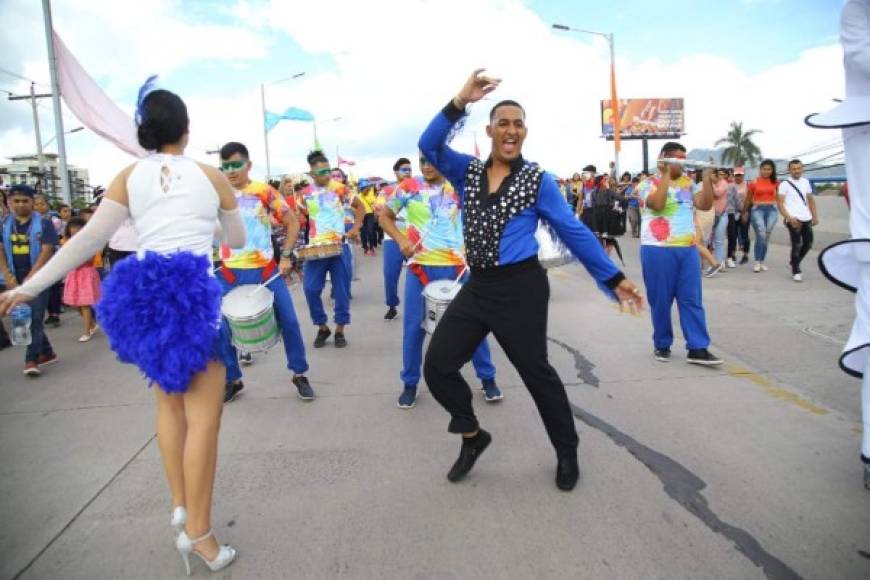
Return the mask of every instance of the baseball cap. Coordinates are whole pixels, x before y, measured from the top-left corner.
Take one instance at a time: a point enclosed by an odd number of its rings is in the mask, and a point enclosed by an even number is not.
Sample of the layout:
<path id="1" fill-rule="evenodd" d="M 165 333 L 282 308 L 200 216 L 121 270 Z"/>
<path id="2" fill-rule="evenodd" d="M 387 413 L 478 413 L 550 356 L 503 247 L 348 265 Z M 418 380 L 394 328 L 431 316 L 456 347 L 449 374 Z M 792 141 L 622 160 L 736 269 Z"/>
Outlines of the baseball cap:
<path id="1" fill-rule="evenodd" d="M 745 172 L 744 167 L 740 166 L 734 168 L 734 174 L 737 175 L 745 175 Z"/>
<path id="2" fill-rule="evenodd" d="M 35 190 L 31 186 L 24 184 L 16 184 L 11 187 L 9 191 L 9 196 L 18 195 L 23 195 L 32 198 L 35 196 Z"/>

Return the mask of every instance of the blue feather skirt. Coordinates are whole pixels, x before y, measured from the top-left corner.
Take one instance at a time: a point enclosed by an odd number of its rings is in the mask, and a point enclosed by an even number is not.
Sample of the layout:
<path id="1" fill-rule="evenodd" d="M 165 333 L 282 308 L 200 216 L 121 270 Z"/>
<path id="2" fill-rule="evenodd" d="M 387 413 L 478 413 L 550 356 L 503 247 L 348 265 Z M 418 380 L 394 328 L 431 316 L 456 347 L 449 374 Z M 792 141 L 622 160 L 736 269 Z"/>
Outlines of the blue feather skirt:
<path id="1" fill-rule="evenodd" d="M 97 316 L 113 350 L 121 362 L 136 365 L 152 386 L 155 382 L 165 393 L 185 393 L 195 375 L 204 371 L 210 361 L 217 360 L 226 364 L 232 355 L 228 329 L 220 314 L 221 288 L 210 272 L 212 265 L 207 256 L 198 256 L 187 251 L 166 255 L 149 252 L 139 259 L 133 258 L 118 262 L 103 282 L 102 297 L 96 306 Z"/>

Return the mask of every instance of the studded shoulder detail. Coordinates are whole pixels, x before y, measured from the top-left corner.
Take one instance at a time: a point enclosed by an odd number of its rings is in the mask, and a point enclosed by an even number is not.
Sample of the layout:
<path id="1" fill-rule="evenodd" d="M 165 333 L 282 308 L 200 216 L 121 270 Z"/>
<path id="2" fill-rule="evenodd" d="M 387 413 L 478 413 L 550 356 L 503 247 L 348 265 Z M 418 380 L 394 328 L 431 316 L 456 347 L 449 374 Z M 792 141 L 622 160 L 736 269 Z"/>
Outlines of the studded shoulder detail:
<path id="1" fill-rule="evenodd" d="M 535 204 L 543 175 L 543 170 L 526 164 L 514 177 L 507 191 L 494 203 L 490 204 L 488 198 L 489 192 L 482 192 L 482 178 L 486 167 L 481 161 L 475 159 L 468 166 L 464 193 L 463 228 L 468 264 L 471 268 L 491 268 L 499 265 L 499 250 L 501 237 L 506 224 L 512 217 Z"/>

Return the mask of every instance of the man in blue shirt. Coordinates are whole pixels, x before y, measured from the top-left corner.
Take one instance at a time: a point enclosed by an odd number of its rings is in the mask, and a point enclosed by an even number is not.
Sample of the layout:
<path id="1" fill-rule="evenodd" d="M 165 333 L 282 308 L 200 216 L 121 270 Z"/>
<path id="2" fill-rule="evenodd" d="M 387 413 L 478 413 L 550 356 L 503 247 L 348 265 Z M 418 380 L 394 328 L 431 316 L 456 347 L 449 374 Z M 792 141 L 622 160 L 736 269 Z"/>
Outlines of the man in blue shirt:
<path id="1" fill-rule="evenodd" d="M 447 476 L 451 482 L 465 477 L 493 438 L 479 424 L 474 414 L 471 389 L 459 371 L 491 331 L 519 373 L 536 404 L 557 455 L 556 485 L 565 492 L 573 489 L 579 476 L 577 457 L 578 440 L 573 415 L 563 383 L 548 361 L 546 332 L 549 292 L 547 277 L 537 258 L 538 246 L 534 235 L 540 218 L 546 220 L 608 294 L 634 313 L 643 305 L 639 291 L 607 257 L 595 236 L 575 218 L 559 191 L 554 178 L 522 158 L 521 151 L 527 132 L 524 109 L 515 101 L 503 101 L 493 106 L 487 131 L 493 152 L 486 162 L 451 150 L 446 143 L 455 124 L 462 118 L 467 105 L 478 101 L 495 89 L 501 81 L 484 76 L 481 68 L 473 73 L 462 89 L 432 121 L 418 142 L 421 152 L 454 186 L 462 202 L 466 260 L 471 272 L 470 279 L 452 302 L 434 332 L 424 363 L 424 376 L 432 394 L 452 416 L 448 431 L 464 436 L 460 454 Z"/>
<path id="2" fill-rule="evenodd" d="M 54 247 L 58 244 L 57 234 L 50 221 L 44 220 L 34 209 L 34 190 L 26 185 L 16 185 L 11 188 L 9 196 L 12 213 L 5 218 L 0 225 L 0 273 L 4 278 L 6 290 L 12 290 L 35 274 L 52 256 Z M 33 377 L 41 375 L 40 366 L 51 364 L 59 360 L 44 332 L 43 322 L 49 296 L 48 290 L 28 302 L 31 309 L 31 331 L 32 341 L 26 352 L 24 374 Z"/>

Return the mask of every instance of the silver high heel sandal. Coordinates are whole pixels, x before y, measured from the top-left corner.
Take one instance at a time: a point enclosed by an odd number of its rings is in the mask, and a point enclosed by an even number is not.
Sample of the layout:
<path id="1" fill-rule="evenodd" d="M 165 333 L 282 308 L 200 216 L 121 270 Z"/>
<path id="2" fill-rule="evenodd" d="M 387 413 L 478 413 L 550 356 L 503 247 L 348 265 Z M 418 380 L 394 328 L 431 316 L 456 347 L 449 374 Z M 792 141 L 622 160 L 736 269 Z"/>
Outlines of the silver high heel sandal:
<path id="1" fill-rule="evenodd" d="M 176 546 L 184 562 L 187 576 L 191 576 L 190 559 L 190 555 L 193 554 L 199 557 L 208 567 L 213 572 L 219 571 L 227 567 L 235 560 L 237 553 L 235 549 L 228 545 L 221 545 L 217 556 L 211 561 L 207 560 L 204 556 L 193 549 L 195 545 L 213 536 L 213 531 L 211 530 L 199 538 L 192 540 L 188 537 L 185 531 L 181 531 L 176 541 Z"/>
<path id="2" fill-rule="evenodd" d="M 181 533 L 184 529 L 186 524 L 187 518 L 187 513 L 185 507 L 179 506 L 174 509 L 172 513 L 170 524 L 177 534 Z"/>

